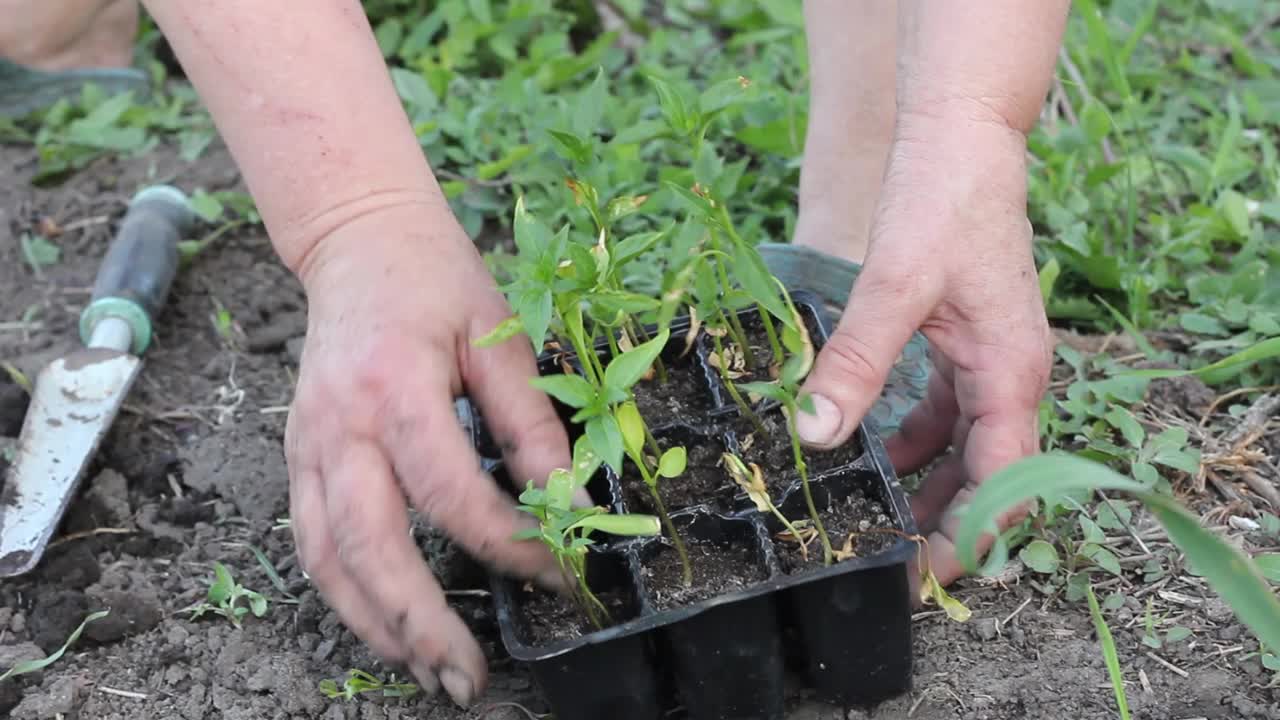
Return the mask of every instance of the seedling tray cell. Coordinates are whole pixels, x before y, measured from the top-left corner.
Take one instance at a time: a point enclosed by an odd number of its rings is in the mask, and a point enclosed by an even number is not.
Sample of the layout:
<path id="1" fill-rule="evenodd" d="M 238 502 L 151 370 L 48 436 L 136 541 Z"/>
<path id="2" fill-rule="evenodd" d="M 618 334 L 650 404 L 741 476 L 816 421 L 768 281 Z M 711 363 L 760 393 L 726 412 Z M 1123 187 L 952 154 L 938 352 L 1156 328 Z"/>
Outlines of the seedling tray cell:
<path id="1" fill-rule="evenodd" d="M 767 401 L 752 404 L 770 435 L 761 438 L 732 400 L 710 358 L 715 345 L 701 329 L 687 345 L 688 318 L 676 320 L 663 356 L 669 385 L 648 379 L 637 391 L 638 404 L 661 447 L 679 443 L 689 451 L 686 474 L 659 482 L 659 491 L 690 556 L 694 583 L 687 589 L 680 580 L 682 567 L 667 536 L 623 539 L 601 535 L 589 551 L 588 584 L 610 607 L 612 623 L 597 632 L 576 616 L 573 604 L 519 580 L 494 575 L 492 585 L 501 635 L 509 655 L 528 666 L 557 720 L 688 718 L 692 720 L 781 720 L 784 716 L 784 686 L 789 673 L 821 699 L 844 706 L 868 706 L 911 690 L 912 666 L 910 566 L 917 547 L 908 537 L 918 533 L 906 499 L 875 428 L 865 422 L 844 447 L 822 454 L 805 449 L 811 495 L 834 548 L 850 554 L 826 567 L 818 540 L 808 543 L 806 559 L 772 512 L 761 512 L 716 461 L 725 450 L 762 467 L 772 503 L 793 523 L 809 518 L 781 408 Z M 616 512 L 653 513 L 649 492 L 625 462 L 623 478 L 605 465 L 587 485 L 594 501 Z M 797 292 L 791 295 L 819 351 L 831 334 L 831 323 L 812 294 Z M 521 490 L 505 479 L 501 461 L 479 415 L 469 412 L 467 425 L 486 464 L 514 495 Z M 574 355 L 556 352 L 541 355 L 538 370 L 546 376 L 578 365 Z M 762 323 L 753 308 L 738 313 L 750 339 Z M 761 362 L 737 381 L 767 380 L 768 366 Z M 573 411 L 558 407 L 572 440 L 583 431 L 569 420 Z M 596 350 L 607 364 L 609 350 L 603 342 Z"/>

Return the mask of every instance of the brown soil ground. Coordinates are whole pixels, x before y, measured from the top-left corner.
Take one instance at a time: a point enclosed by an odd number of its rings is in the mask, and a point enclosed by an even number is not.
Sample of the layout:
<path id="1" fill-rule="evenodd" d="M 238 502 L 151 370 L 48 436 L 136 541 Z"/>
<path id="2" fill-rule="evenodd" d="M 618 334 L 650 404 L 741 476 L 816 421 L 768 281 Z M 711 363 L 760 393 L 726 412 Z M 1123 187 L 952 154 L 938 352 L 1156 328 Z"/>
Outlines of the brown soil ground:
<path id="1" fill-rule="evenodd" d="M 546 712 L 527 674 L 505 656 L 487 599 L 472 592 L 451 597 L 491 657 L 492 685 L 477 707 L 465 713 L 436 698 L 329 700 L 318 691 L 319 682 L 358 667 L 384 677 L 388 672 L 341 625 L 297 568 L 290 532 L 274 526 L 287 511 L 286 469 L 280 446 L 305 319 L 304 295 L 275 259 L 261 230 L 229 235 L 179 276 L 142 375 L 44 564 L 30 576 L 0 583 L 0 668 L 55 650 L 88 611 L 111 608 L 110 618 L 94 624 L 67 654 L 42 672 L 0 682 L 0 714 L 15 718 L 172 719 L 201 720 L 428 718 L 525 718 L 509 701 Z M 868 717 L 931 719 L 1115 718 L 1112 690 L 1085 605 L 1032 589 L 1029 574 L 1012 575 L 1002 586 L 963 581 L 953 589 L 975 612 L 965 625 L 928 610 L 917 621 L 915 690 L 879 708 Z M 98 162 L 54 189 L 32 189 L 33 150 L 0 148 L 0 357 L 29 374 L 75 342 L 75 319 L 128 196 L 143 182 L 172 181 L 185 190 L 243 188 L 227 154 L 216 148 L 191 165 L 165 146 L 144 157 Z M 1141 645 L 1142 607 L 1128 578 L 1110 588 L 1129 595 L 1111 617 L 1135 718 L 1280 718 L 1280 691 L 1266 686 L 1254 643 L 1202 581 L 1182 576 L 1159 595 L 1168 618 L 1192 630 L 1191 637 L 1155 651 Z M 194 621 L 180 610 L 203 598 L 214 560 L 226 563 L 240 582 L 272 599 L 268 614 L 235 627 L 215 615 Z M 486 580 L 439 536 L 421 527 L 417 537 L 445 585 L 452 591 L 483 590 Z M 78 228 L 53 238 L 63 257 L 37 277 L 23 260 L 18 238 L 44 220 Z M 259 547 L 279 571 L 294 602 L 273 587 L 247 546 Z M 838 718 L 846 713 L 794 697 L 792 718 Z M 230 339 L 219 337 L 211 318 L 220 302 L 237 322 Z M 1276 543 L 1251 532 L 1245 539 L 1255 546 Z"/>

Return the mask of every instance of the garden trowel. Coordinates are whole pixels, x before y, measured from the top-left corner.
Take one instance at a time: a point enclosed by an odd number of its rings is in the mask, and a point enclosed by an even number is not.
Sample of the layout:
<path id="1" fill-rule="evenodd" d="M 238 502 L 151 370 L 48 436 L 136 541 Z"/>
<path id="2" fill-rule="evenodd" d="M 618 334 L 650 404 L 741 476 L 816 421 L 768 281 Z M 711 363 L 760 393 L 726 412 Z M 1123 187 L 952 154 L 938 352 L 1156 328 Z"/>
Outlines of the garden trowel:
<path id="1" fill-rule="evenodd" d="M 161 185 L 145 188 L 132 198 L 119 232 L 104 257 L 97 274 L 90 303 L 80 314 L 79 333 L 83 347 L 52 361 L 37 375 L 15 455 L 0 494 L 0 576 L 20 575 L 36 567 L 91 462 L 142 365 L 141 356 L 151 343 L 153 319 L 163 306 L 179 264 L 178 244 L 197 218 L 183 193 L 174 187 Z"/>

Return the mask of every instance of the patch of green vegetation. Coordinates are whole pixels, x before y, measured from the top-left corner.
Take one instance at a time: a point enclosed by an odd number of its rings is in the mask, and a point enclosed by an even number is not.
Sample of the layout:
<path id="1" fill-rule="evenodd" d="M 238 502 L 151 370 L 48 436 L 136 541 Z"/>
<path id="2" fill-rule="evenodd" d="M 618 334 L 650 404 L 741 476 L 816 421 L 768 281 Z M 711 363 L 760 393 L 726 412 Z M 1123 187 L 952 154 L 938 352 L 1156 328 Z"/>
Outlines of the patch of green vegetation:
<path id="1" fill-rule="evenodd" d="M 351 668 L 345 675 L 341 687 L 335 680 L 326 678 L 320 682 L 319 689 L 327 698 L 351 700 L 360 695 L 375 693 L 387 698 L 409 698 L 418 693 L 420 689 L 415 683 L 397 682 L 395 675 L 384 681 L 365 671 Z"/>
<path id="2" fill-rule="evenodd" d="M 237 627 L 241 626 L 243 618 L 251 612 L 256 617 L 263 617 L 268 610 L 269 604 L 266 597 L 237 583 L 228 569 L 220 562 L 214 561 L 214 579 L 207 591 L 205 600 L 182 610 L 190 613 L 193 620 L 198 619 L 208 613 L 219 615 L 225 618 Z"/>
<path id="3" fill-rule="evenodd" d="M 59 660 L 65 653 L 78 639 L 88 624 L 107 616 L 110 610 L 103 610 L 90 613 L 71 634 L 61 647 L 57 651 L 42 659 L 17 663 L 0 675 L 0 682 L 12 677 L 39 671 Z"/>

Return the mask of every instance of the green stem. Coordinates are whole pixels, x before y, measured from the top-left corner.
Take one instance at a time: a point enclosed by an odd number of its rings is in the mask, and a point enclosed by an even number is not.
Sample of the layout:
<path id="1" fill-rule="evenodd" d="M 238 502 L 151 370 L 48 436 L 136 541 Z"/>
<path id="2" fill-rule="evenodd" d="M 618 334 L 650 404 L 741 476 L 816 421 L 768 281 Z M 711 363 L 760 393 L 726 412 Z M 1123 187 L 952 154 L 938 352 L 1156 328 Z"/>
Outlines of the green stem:
<path id="1" fill-rule="evenodd" d="M 615 358 L 619 356 L 621 352 L 614 333 L 610 331 L 611 332 L 607 332 L 607 336 L 611 354 L 611 357 Z"/>
<path id="2" fill-rule="evenodd" d="M 806 545 L 802 539 L 799 532 L 789 520 L 769 500 L 769 507 L 772 512 L 779 520 L 793 537 L 800 543 L 802 556 L 807 557 L 807 552 Z"/>
<path id="3" fill-rule="evenodd" d="M 750 347 L 746 341 L 746 334 L 738 318 L 736 313 L 725 312 L 721 306 L 718 310 L 723 317 L 727 317 L 729 324 L 734 335 L 734 340 L 742 349 L 749 364 L 754 364 L 753 354 Z M 722 295 L 727 300 L 731 290 L 728 274 L 722 258 L 717 254 L 712 261 L 716 269 Z M 713 250 L 721 251 L 721 244 L 719 238 L 713 230 L 711 234 Z"/>
<path id="4" fill-rule="evenodd" d="M 587 348 L 578 342 L 571 332 L 564 333 L 568 338 L 582 365 L 585 378 L 595 387 L 601 387 L 603 380 L 603 370 L 597 376 L 595 364 L 589 359 L 594 356 L 594 352 L 588 353 Z M 563 313 L 557 308 L 556 313 L 561 325 L 567 327 Z"/>
<path id="5" fill-rule="evenodd" d="M 760 419 L 745 401 L 728 374 L 727 367 L 727 359 L 723 348 L 723 344 L 718 334 L 712 333 L 714 343 L 719 362 L 718 370 L 723 383 L 740 410 L 750 421 L 762 439 L 768 435 Z M 720 312 L 723 318 L 723 311 Z"/>
<path id="6" fill-rule="evenodd" d="M 824 555 L 824 565 L 831 565 L 833 560 L 833 550 L 828 536 L 817 512 L 810 489 L 807 472 L 807 466 L 804 460 L 799 438 L 793 419 L 797 410 L 792 403 L 788 405 L 788 428 L 792 446 L 795 465 L 801 478 L 803 491 L 811 518 L 818 533 L 823 547 Z"/>
<path id="7" fill-rule="evenodd" d="M 656 478 L 641 465 L 642 476 L 653 498 L 659 516 L 670 537 L 682 564 L 684 585 L 688 588 L 692 583 L 692 573 L 691 566 L 686 549 L 673 524 L 668 514 L 663 501 L 658 491 Z"/>
<path id="8" fill-rule="evenodd" d="M 782 347 L 779 340 L 773 320 L 771 316 L 762 305 L 757 304 L 757 309 L 766 330 L 775 362 L 780 365 L 785 359 Z"/>

